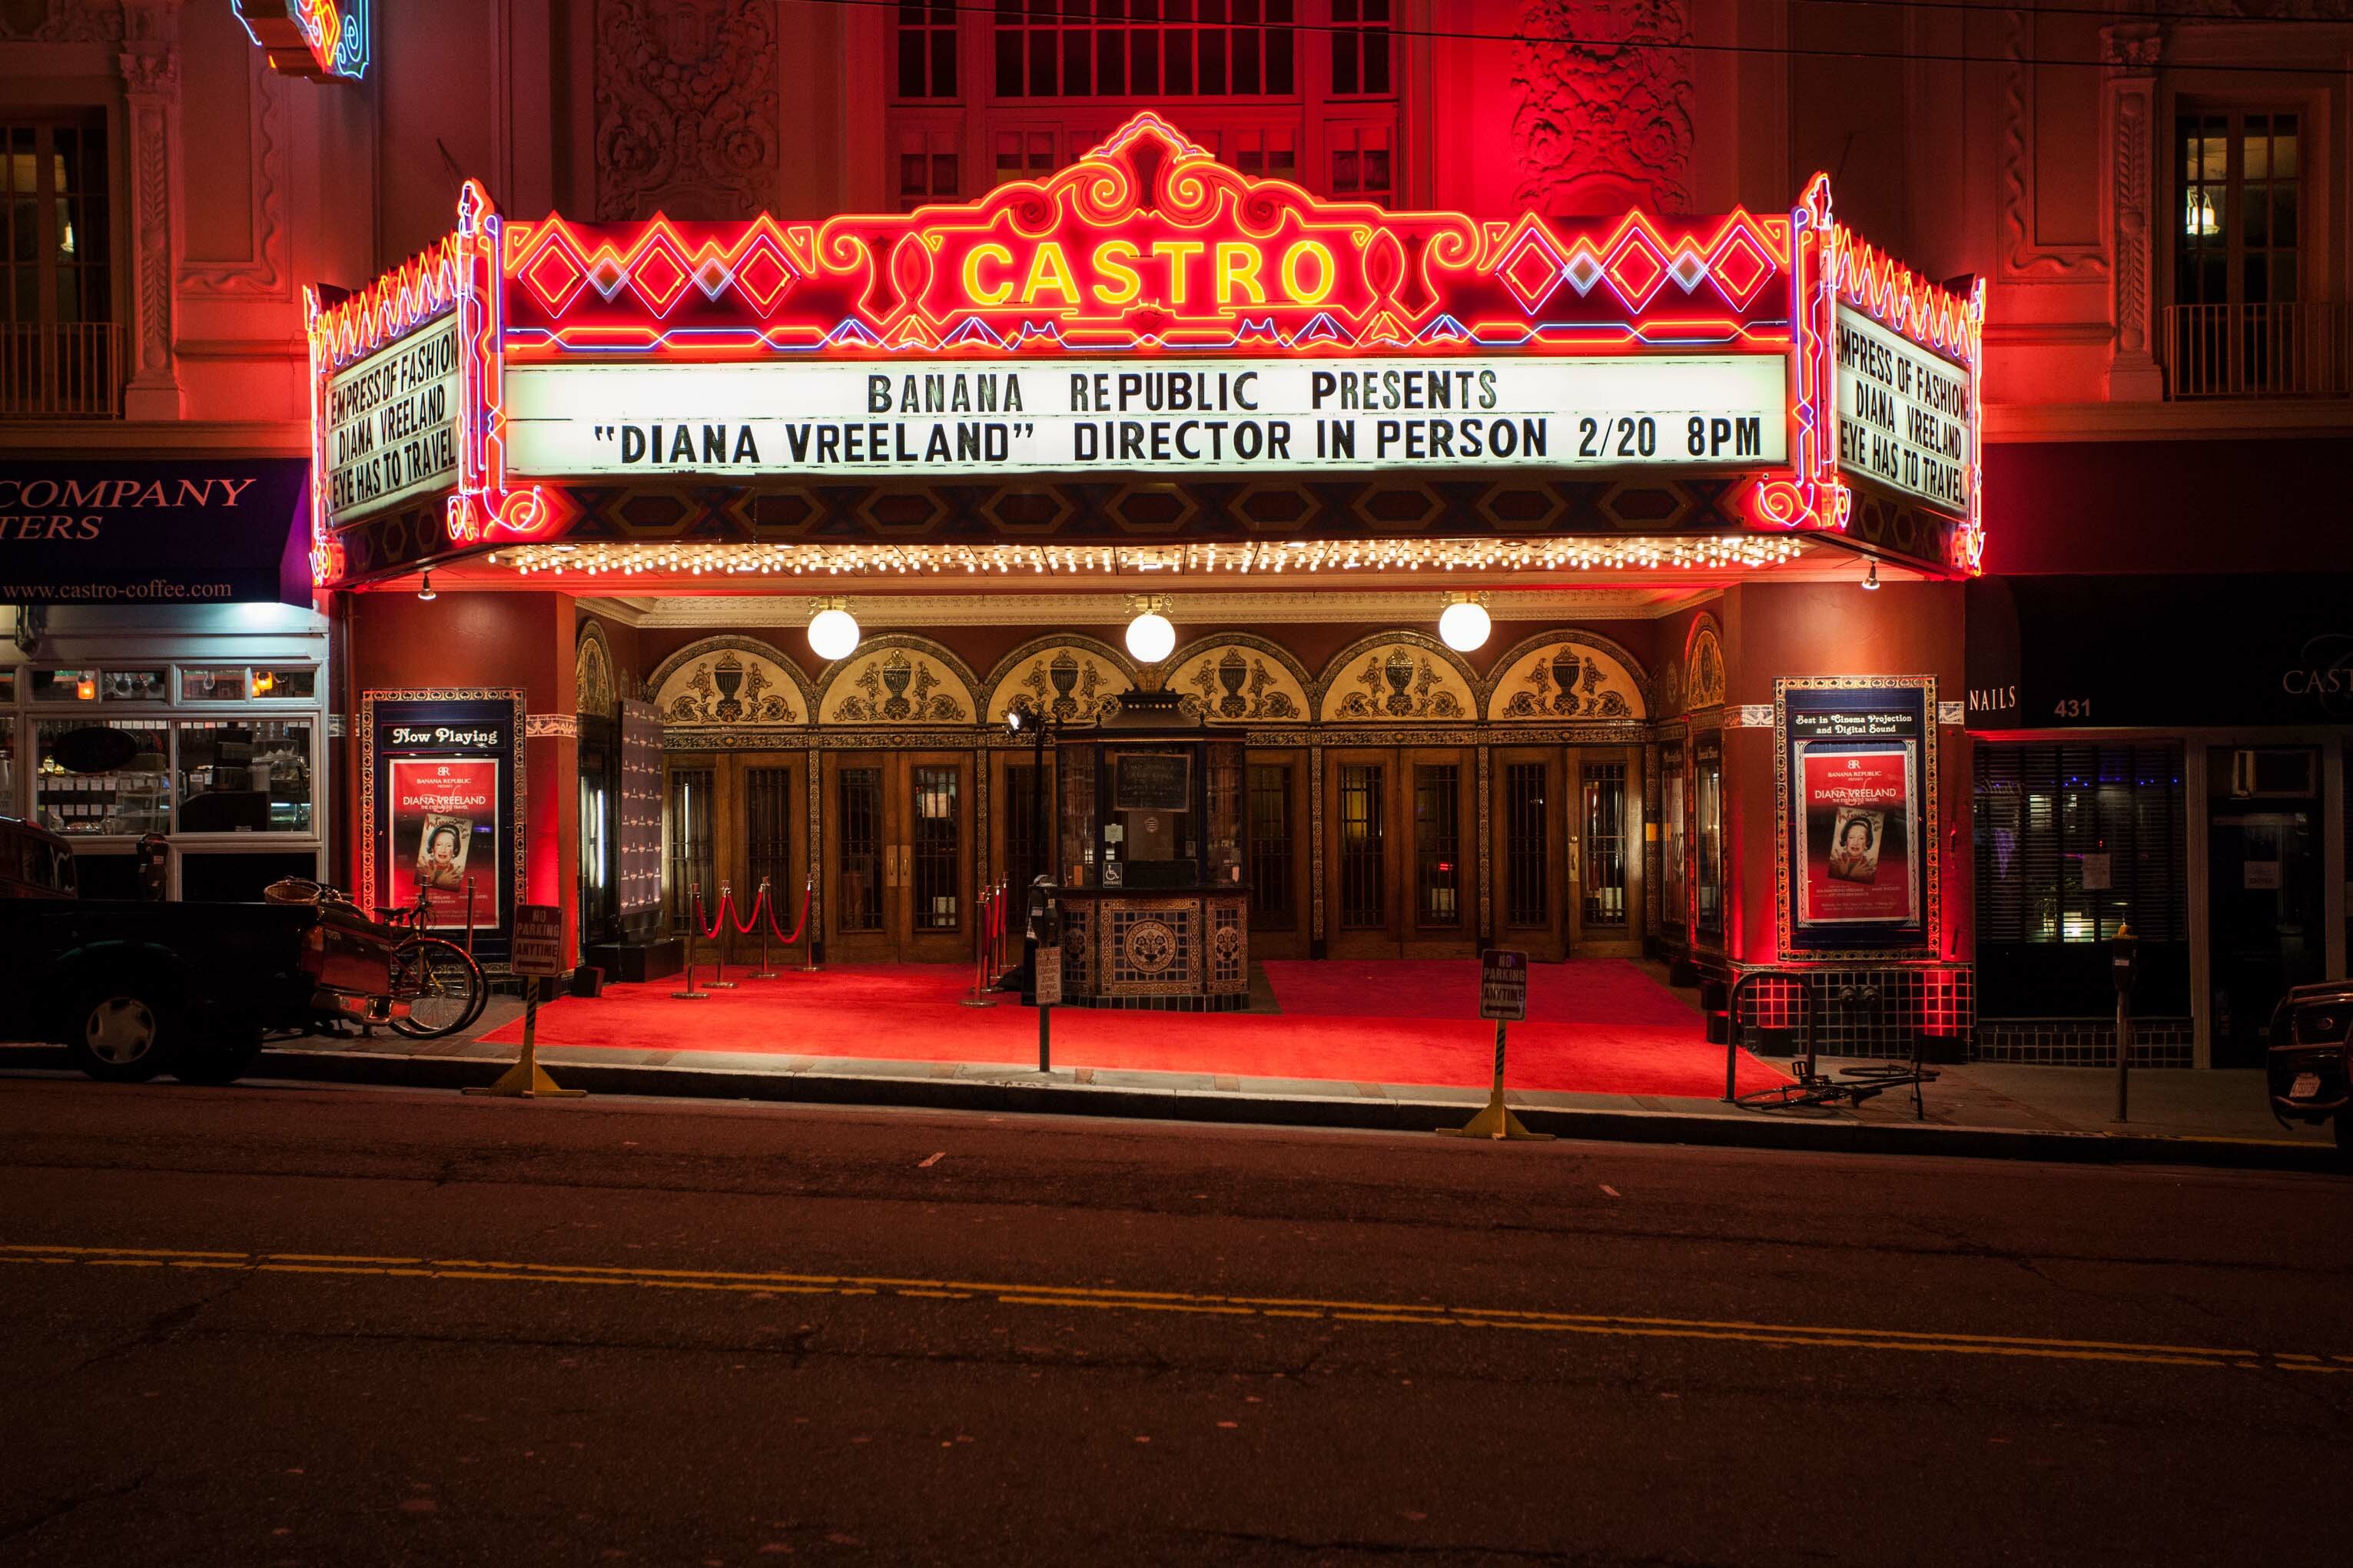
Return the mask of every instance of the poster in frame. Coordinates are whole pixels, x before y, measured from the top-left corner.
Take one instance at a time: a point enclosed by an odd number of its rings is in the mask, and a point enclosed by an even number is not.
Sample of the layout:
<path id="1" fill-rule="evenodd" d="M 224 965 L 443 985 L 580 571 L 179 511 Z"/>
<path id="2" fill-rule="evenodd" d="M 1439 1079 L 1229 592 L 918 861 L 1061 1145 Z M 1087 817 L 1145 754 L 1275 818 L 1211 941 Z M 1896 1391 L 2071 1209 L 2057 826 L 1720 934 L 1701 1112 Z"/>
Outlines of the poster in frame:
<path id="1" fill-rule="evenodd" d="M 1776 681 L 1777 895 L 1779 950 L 1785 959 L 1934 955 L 1939 900 L 1936 699 L 1934 677 L 1788 678 Z"/>
<path id="2" fill-rule="evenodd" d="M 366 690 L 360 699 L 362 769 L 357 899 L 370 910 L 413 905 L 420 884 L 425 888 L 428 927 L 463 941 L 468 919 L 466 885 L 474 884 L 473 944 L 476 956 L 491 966 L 504 964 L 515 907 L 524 900 L 525 695 L 518 689 Z"/>

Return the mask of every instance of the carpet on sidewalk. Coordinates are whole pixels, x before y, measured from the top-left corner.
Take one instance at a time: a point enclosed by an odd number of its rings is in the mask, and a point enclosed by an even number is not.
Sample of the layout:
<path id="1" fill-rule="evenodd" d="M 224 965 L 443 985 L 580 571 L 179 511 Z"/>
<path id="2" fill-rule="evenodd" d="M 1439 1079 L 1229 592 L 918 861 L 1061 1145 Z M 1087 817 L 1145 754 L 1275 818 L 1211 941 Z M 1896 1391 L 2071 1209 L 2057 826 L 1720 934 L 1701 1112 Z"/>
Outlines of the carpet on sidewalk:
<path id="1" fill-rule="evenodd" d="M 540 1046 L 951 1062 L 1018 1067 L 1036 1062 L 1037 1013 L 1006 995 L 986 1009 L 961 1005 L 972 972 L 959 965 L 847 965 L 741 984 L 702 1002 L 672 999 L 678 982 L 608 985 L 600 998 L 564 998 L 540 1007 L 537 1039 Z M 1400 1013 L 1289 1011 L 1282 1015 L 1145 1013 L 1058 1007 L 1052 1021 L 1055 1066 L 1427 1086 L 1483 1087 L 1490 1072 L 1493 1026 L 1476 1019 L 1476 961 L 1460 962 L 1468 976 L 1440 976 L 1448 995 L 1460 991 L 1465 1005 L 1447 1016 L 1414 992 L 1414 980 L 1356 982 L 1356 988 L 1409 1009 Z M 1516 1089 L 1712 1098 L 1723 1093 L 1725 1048 L 1704 1041 L 1699 1016 L 1629 964 L 1627 974 L 1657 991 L 1663 1006 L 1646 1010 L 1623 997 L 1602 1010 L 1639 1016 L 1566 1020 L 1571 1004 L 1555 997 L 1545 1019 L 1511 1026 L 1507 1085 Z M 1742 1052 L 1738 1068 L 1743 1090 L 1783 1081 L 1780 1073 Z M 519 1019 L 482 1037 L 493 1044 L 520 1043 Z M 1451 967 L 1433 963 L 1396 965 L 1406 971 Z M 1311 1006 L 1317 991 L 1292 992 Z"/>
<path id="2" fill-rule="evenodd" d="M 1472 960 L 1415 961 L 1268 960 L 1261 964 L 1283 1015 L 1429 1019 L 1475 1019 L 1479 1009 L 1480 965 Z M 1530 964 L 1526 1017 L 1531 1024 L 1609 1024 L 1700 1029 L 1700 1015 L 1630 961 L 1620 959 L 1571 959 L 1564 963 Z"/>

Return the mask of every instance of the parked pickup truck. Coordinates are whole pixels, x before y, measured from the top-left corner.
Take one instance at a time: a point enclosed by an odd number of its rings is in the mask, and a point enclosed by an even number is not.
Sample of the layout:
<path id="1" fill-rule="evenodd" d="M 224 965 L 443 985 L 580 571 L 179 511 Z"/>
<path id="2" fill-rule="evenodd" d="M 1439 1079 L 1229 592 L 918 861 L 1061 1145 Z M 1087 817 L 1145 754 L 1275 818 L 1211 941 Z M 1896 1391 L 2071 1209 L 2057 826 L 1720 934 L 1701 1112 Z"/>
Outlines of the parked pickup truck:
<path id="1" fill-rule="evenodd" d="M 317 1031 L 341 1019 L 388 1022 L 404 1009 L 392 994 L 394 934 L 344 905 L 94 900 L 75 897 L 69 843 L 38 826 L 0 817 L 0 1039 L 64 1044 L 80 1068 L 96 1079 L 132 1082 L 169 1072 L 189 1082 L 227 1083 L 244 1073 L 259 1051 L 265 1033 Z"/>

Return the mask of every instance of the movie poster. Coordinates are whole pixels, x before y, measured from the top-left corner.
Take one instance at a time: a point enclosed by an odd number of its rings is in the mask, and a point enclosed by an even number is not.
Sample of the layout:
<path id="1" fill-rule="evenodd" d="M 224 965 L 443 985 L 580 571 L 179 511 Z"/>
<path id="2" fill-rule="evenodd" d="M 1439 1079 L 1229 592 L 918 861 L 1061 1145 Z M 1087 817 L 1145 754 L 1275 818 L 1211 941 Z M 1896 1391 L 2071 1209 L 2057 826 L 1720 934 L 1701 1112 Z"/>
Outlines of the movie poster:
<path id="1" fill-rule="evenodd" d="M 501 827 L 499 817 L 499 762 L 491 758 L 395 758 L 388 761 L 387 838 L 384 885 L 385 904 L 404 909 L 413 906 L 420 887 L 426 890 L 430 929 L 463 929 L 468 921 L 467 883 L 470 876 L 476 888 L 471 918 L 475 927 L 495 929 L 500 922 Z"/>
<path id="2" fill-rule="evenodd" d="M 1918 876 L 1912 831 L 1916 757 L 1914 742 L 1807 742 L 1799 745 L 1799 821 L 1803 837 L 1798 909 L 1799 926 L 1868 923 L 1884 925 L 1912 924 L 1919 917 Z"/>

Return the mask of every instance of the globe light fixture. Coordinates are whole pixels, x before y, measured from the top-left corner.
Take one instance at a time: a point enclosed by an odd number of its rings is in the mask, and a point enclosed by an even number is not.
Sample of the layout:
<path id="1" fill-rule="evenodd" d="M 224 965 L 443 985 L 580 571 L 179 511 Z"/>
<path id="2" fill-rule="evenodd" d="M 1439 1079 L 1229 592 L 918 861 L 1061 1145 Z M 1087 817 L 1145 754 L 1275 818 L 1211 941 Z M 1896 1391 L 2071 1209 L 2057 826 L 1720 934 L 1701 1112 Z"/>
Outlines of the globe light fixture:
<path id="1" fill-rule="evenodd" d="M 1491 616 L 1483 605 L 1472 595 L 1456 595 L 1442 612 L 1439 621 L 1439 631 L 1441 641 L 1453 651 L 1467 653 L 1478 649 L 1488 641 L 1492 627 Z"/>
<path id="2" fill-rule="evenodd" d="M 856 650 L 861 638 L 860 626 L 840 599 L 826 602 L 810 621 L 807 630 L 808 640 L 813 651 L 820 658 L 832 661 L 847 658 Z"/>
<path id="3" fill-rule="evenodd" d="M 1137 612 L 1127 626 L 1124 640 L 1128 652 L 1141 664 L 1156 665 L 1169 656 L 1175 646 L 1175 631 L 1172 623 L 1161 613 L 1166 603 L 1156 596 L 1136 600 L 1134 605 Z"/>
<path id="4" fill-rule="evenodd" d="M 1860 584 L 1865 591 L 1876 591 L 1880 586 L 1875 560 L 1870 563 L 1866 575 Z"/>

